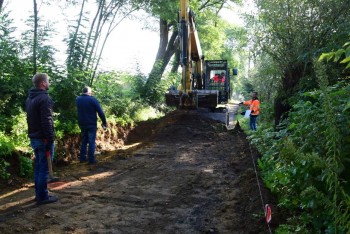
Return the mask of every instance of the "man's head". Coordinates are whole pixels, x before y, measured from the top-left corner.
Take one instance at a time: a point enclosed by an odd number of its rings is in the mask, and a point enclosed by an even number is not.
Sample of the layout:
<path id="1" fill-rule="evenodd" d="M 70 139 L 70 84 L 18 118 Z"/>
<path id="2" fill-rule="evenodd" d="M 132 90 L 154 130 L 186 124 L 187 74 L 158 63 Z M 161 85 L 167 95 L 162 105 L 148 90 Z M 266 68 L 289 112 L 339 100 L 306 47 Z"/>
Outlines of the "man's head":
<path id="1" fill-rule="evenodd" d="M 39 89 L 48 90 L 49 88 L 50 83 L 49 82 L 49 76 L 45 73 L 38 73 L 33 76 L 32 80 L 34 87 Z"/>
<path id="2" fill-rule="evenodd" d="M 256 100 L 258 96 L 258 92 L 254 91 L 253 90 L 252 95 L 251 93 L 253 100 L 255 98 Z"/>
<path id="3" fill-rule="evenodd" d="M 92 96 L 90 95 L 92 95 L 92 91 L 91 87 L 87 86 L 83 88 L 82 93 L 88 95 Z"/>

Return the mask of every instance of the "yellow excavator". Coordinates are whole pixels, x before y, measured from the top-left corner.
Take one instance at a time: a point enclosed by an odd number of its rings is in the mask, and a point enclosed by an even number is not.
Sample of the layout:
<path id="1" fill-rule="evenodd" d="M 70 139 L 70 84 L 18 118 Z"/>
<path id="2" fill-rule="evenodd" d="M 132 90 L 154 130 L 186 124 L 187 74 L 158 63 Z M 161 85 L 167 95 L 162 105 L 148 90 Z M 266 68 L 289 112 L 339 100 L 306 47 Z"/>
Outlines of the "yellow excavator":
<path id="1" fill-rule="evenodd" d="M 195 109 L 199 107 L 208 108 L 212 110 L 216 108 L 219 104 L 223 104 L 227 103 L 231 96 L 230 83 L 230 74 L 227 62 L 226 60 L 209 60 L 205 61 L 202 52 L 198 35 L 195 25 L 194 13 L 191 10 L 189 4 L 189 0 L 180 0 L 180 8 L 179 13 L 178 26 L 180 45 L 180 63 L 182 68 L 181 83 L 178 88 L 172 87 L 169 90 L 165 95 L 166 104 L 170 106 L 175 106 L 181 109 Z M 237 70 L 233 68 L 233 74 L 237 75 Z"/>

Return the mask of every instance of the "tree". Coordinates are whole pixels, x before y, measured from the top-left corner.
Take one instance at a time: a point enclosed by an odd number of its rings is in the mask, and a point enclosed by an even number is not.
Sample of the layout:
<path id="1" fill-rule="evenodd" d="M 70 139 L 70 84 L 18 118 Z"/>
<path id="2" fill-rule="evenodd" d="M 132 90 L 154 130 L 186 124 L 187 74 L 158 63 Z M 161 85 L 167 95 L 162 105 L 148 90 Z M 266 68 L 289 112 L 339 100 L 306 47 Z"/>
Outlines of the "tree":
<path id="1" fill-rule="evenodd" d="M 61 108 L 61 112 L 67 117 L 71 116 L 75 109 L 74 99 L 83 86 L 88 85 L 93 86 L 94 82 L 98 78 L 99 66 L 106 42 L 113 31 L 121 22 L 144 4 L 142 0 L 100 0 L 92 3 L 86 0 L 68 2 L 68 7 L 72 7 L 79 6 L 77 19 L 74 21 L 74 25 L 69 27 L 69 36 L 66 41 L 67 45 L 67 57 L 66 61 L 67 71 L 66 77 L 60 79 L 56 86 L 56 90 L 57 94 L 60 98 L 60 103 L 58 103 Z"/>
<path id="2" fill-rule="evenodd" d="M 312 66 L 312 61 L 315 56 L 319 56 L 322 51 L 327 51 L 331 48 L 338 47 L 344 43 L 348 32 L 348 24 L 350 17 L 348 13 L 350 8 L 349 2 L 339 0 L 323 1 L 309 0 L 294 0 L 290 1 L 274 0 L 265 0 L 261 1 L 256 1 L 258 12 L 258 16 L 255 21 L 257 26 L 254 30 L 254 36 L 258 46 L 262 52 L 270 55 L 273 60 L 278 66 L 281 72 L 281 87 L 275 100 L 275 124 L 279 123 L 283 115 L 287 113 L 291 107 L 288 99 L 299 90 L 314 88 L 314 81 L 305 82 L 301 82 L 302 78 L 309 79 L 314 79 L 315 75 Z"/>
<path id="3" fill-rule="evenodd" d="M 95 2 L 95 13 L 91 19 L 85 9 L 88 4 L 86 0 L 82 0 L 82 2 L 76 26 L 71 28 L 70 37 L 68 41 L 68 47 L 67 66 L 69 70 L 73 69 L 72 72 L 76 69 L 80 71 L 89 71 L 89 78 L 86 83 L 92 85 L 96 76 L 100 60 L 103 53 L 105 44 L 112 32 L 122 21 L 144 5 L 143 1 L 137 0 L 100 0 Z"/>
<path id="4" fill-rule="evenodd" d="M 51 21 L 46 21 L 41 17 L 40 10 L 41 6 L 47 4 L 46 2 L 42 1 L 40 3 L 36 0 L 33 0 L 33 14 L 25 21 L 29 29 L 23 32 L 21 36 L 22 51 L 21 56 L 23 60 L 31 67 L 31 71 L 32 75 L 38 72 L 45 72 L 51 74 L 57 73 L 59 67 L 56 63 L 55 55 L 58 51 L 52 41 L 56 34 L 54 25 L 56 24 Z"/>
<path id="5" fill-rule="evenodd" d="M 23 99 L 25 98 L 28 87 L 31 86 L 30 75 L 32 71 L 26 60 L 23 60 L 20 56 L 23 48 L 21 40 L 17 40 L 14 35 L 16 29 L 13 24 L 13 20 L 10 18 L 9 13 L 5 11 L 6 7 L 0 11 L 0 88 L 0 117 L 1 121 L 0 127 L 0 131 L 8 127 L 4 126 L 8 124 L 3 118 L 4 116 L 9 117 L 17 114 L 23 105 Z"/>

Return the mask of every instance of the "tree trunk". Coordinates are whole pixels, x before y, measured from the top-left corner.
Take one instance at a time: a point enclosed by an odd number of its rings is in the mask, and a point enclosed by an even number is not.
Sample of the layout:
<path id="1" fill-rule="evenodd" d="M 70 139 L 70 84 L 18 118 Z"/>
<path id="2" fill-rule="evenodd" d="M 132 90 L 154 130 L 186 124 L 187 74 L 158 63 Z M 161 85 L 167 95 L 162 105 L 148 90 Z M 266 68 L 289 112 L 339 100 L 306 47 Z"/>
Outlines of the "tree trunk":
<path id="1" fill-rule="evenodd" d="M 275 101 L 275 126 L 277 126 L 281 121 L 287 117 L 287 112 L 291 109 L 291 105 L 289 103 L 289 98 L 297 92 L 297 87 L 299 83 L 300 79 L 303 75 L 303 68 L 304 66 L 299 64 L 295 66 L 290 69 L 285 71 L 284 76 L 282 82 L 282 86 L 278 93 L 276 98 Z"/>
<path id="2" fill-rule="evenodd" d="M 93 72 L 90 78 L 90 84 L 92 85 L 96 76 L 97 69 L 103 53 L 107 40 L 115 28 L 128 16 L 138 9 L 137 7 L 132 9 L 129 12 L 125 13 L 125 15 L 120 19 L 116 22 L 117 13 L 116 15 L 115 13 L 112 20 L 110 23 L 106 34 L 99 52 L 95 50 L 96 54 L 94 56 L 95 59 L 97 56 L 96 62 L 94 67 L 92 68 Z"/>
<path id="3" fill-rule="evenodd" d="M 0 0 L 0 12 L 1 12 L 4 1 L 5 0 Z"/>
<path id="4" fill-rule="evenodd" d="M 180 49 L 176 50 L 174 57 L 173 64 L 172 63 L 171 73 L 175 73 L 177 72 L 180 65 L 180 50 L 178 50 Z"/>
<path id="5" fill-rule="evenodd" d="M 79 61 L 74 61 L 74 57 L 76 43 L 78 36 L 79 31 L 80 29 L 81 23 L 83 16 L 84 8 L 86 0 L 83 0 L 81 8 L 79 15 L 79 18 L 77 22 L 77 26 L 75 32 L 73 36 L 72 41 L 69 42 L 69 52 L 67 61 L 68 71 L 70 70 L 72 66 L 75 68 L 76 68 L 78 64 L 76 63 Z M 74 65 L 73 63 L 74 62 Z"/>
<path id="6" fill-rule="evenodd" d="M 37 36 L 38 28 L 38 17 L 37 4 L 36 0 L 33 0 L 34 8 L 34 29 L 33 46 L 33 74 L 34 76 L 37 72 L 37 50 L 38 40 Z"/>
<path id="7" fill-rule="evenodd" d="M 101 15 L 99 19 L 97 27 L 92 38 L 92 42 L 91 46 L 90 43 L 86 45 L 88 45 L 91 47 L 89 53 L 88 51 L 88 55 L 86 65 L 85 67 L 88 69 L 92 69 L 93 66 L 94 68 L 94 61 L 92 61 L 96 58 L 97 50 L 98 45 L 101 38 L 101 33 L 104 25 L 106 21 L 103 18 L 103 12 L 101 12 Z"/>
<path id="8" fill-rule="evenodd" d="M 103 9 L 105 6 L 105 1 L 103 0 L 104 1 L 99 1 L 99 4 L 98 9 L 91 25 L 88 37 L 86 43 L 84 52 L 81 63 L 81 66 L 84 66 L 85 68 L 89 68 L 92 58 L 93 53 L 95 49 L 96 44 L 100 37 L 100 33 L 103 27 L 105 21 L 104 18 L 104 14 Z M 84 65 L 85 59 L 87 59 L 86 65 Z M 97 22 L 96 29 L 95 27 L 96 21 Z M 90 43 L 91 39 L 94 42 Z M 94 36 L 91 35 L 95 34 L 94 35 Z"/>
<path id="9" fill-rule="evenodd" d="M 156 87 L 159 83 L 164 72 L 171 58 L 174 54 L 178 48 L 179 43 L 177 39 L 178 33 L 175 29 L 172 33 L 169 40 L 169 30 L 170 26 L 166 20 L 160 19 L 160 40 L 157 54 L 155 62 L 150 73 L 147 81 L 145 85 L 144 94 L 143 96 L 148 100 L 149 100 L 151 104 L 154 103 L 151 98 L 155 91 Z"/>
<path id="10" fill-rule="evenodd" d="M 157 54 L 156 59 L 157 60 L 163 59 L 164 55 L 165 55 L 168 42 L 169 33 L 168 26 L 168 22 L 165 20 L 160 19 L 160 39 L 159 46 Z"/>

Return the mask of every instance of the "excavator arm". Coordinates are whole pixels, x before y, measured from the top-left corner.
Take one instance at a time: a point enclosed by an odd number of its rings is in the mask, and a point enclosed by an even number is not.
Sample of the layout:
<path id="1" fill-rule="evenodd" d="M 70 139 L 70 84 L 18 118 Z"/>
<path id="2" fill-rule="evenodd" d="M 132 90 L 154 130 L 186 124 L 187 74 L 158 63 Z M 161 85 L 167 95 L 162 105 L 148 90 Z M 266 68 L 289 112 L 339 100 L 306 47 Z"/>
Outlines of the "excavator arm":
<path id="1" fill-rule="evenodd" d="M 180 104 L 179 102 L 180 107 L 188 107 L 195 106 L 196 102 L 196 95 L 192 92 L 195 84 L 200 79 L 203 72 L 203 57 L 199 39 L 194 20 L 194 13 L 190 9 L 189 4 L 189 0 L 180 0 L 179 25 L 180 53 L 180 62 L 182 69 L 181 80 L 180 93 L 181 91 Z"/>
<path id="2" fill-rule="evenodd" d="M 180 0 L 178 25 L 180 57 L 180 64 L 182 69 L 181 74 L 181 83 L 177 90 L 173 89 L 165 94 L 167 106 L 168 105 L 186 109 L 194 109 L 203 104 L 204 107 L 215 108 L 218 103 L 218 91 L 212 90 L 204 90 L 204 82 L 205 76 L 204 71 L 204 58 L 195 24 L 194 14 L 191 10 L 189 4 L 189 0 Z"/>

